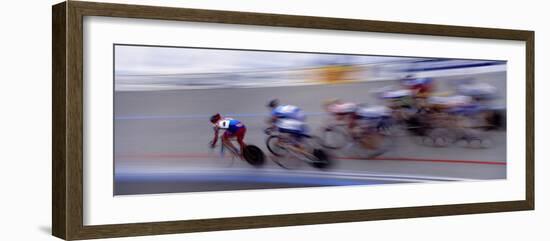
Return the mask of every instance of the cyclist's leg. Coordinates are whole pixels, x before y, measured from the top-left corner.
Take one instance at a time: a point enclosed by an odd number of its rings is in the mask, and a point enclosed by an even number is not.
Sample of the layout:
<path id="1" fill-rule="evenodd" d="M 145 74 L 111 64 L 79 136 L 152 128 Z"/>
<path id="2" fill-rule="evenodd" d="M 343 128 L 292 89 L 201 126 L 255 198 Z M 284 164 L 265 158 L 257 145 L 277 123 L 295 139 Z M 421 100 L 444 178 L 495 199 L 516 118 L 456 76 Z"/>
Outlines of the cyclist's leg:
<path id="1" fill-rule="evenodd" d="M 375 150 L 379 148 L 382 142 L 383 136 L 373 127 L 371 127 L 366 130 L 365 131 L 363 135 L 362 142 L 363 146 L 367 148 L 368 149 Z"/>
<path id="2" fill-rule="evenodd" d="M 239 149 L 236 149 L 236 148 L 231 141 L 231 138 L 234 137 L 234 133 L 233 133 L 229 131 L 225 131 L 223 135 L 222 136 L 222 144 L 231 149 L 231 150 L 235 152 Z"/>
<path id="3" fill-rule="evenodd" d="M 361 136 L 363 131 L 364 121 L 358 116 L 354 114 L 350 114 L 349 119 L 348 125 L 347 126 L 347 130 L 346 130 L 349 136 L 350 135 L 355 141 L 355 139 L 359 139 Z"/>
<path id="4" fill-rule="evenodd" d="M 246 146 L 245 142 L 244 144 L 244 139 L 246 132 L 246 127 L 243 127 L 236 131 L 235 135 L 237 139 L 237 141 L 240 147 L 241 152 L 240 152 L 241 154 L 244 153 L 244 149 Z"/>
<path id="5" fill-rule="evenodd" d="M 303 154 L 307 153 L 302 142 L 303 141 L 305 129 L 299 131 L 298 130 L 292 131 L 287 132 L 289 140 L 291 140 L 290 146 L 296 151 L 297 151 Z"/>

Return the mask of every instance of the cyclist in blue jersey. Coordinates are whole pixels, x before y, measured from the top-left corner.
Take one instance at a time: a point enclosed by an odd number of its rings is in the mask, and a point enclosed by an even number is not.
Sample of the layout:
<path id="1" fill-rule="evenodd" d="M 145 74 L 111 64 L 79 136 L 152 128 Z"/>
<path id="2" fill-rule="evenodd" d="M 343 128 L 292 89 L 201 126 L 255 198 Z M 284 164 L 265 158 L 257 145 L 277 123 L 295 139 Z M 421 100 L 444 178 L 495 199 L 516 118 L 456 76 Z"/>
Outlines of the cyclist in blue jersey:
<path id="1" fill-rule="evenodd" d="M 295 140 L 297 145 L 298 145 L 302 137 L 306 136 L 307 130 L 307 126 L 305 123 L 305 115 L 301 109 L 295 106 L 291 105 L 279 105 L 279 101 L 276 99 L 269 101 L 267 107 L 271 109 L 270 118 L 268 121 L 271 126 L 268 130 L 277 129 L 281 133 L 286 134 L 290 136 Z"/>
<path id="2" fill-rule="evenodd" d="M 231 141 L 232 138 L 236 138 L 237 142 L 239 143 L 241 156 L 246 145 L 244 142 L 244 138 L 246 133 L 246 128 L 244 124 L 238 120 L 230 118 L 224 118 L 218 113 L 217 113 L 211 117 L 209 121 L 213 124 L 214 130 L 214 136 L 211 142 L 211 148 L 215 147 L 218 139 L 219 130 L 225 130 L 222 136 L 222 143 L 226 145 L 235 150 L 237 150 Z"/>
<path id="3" fill-rule="evenodd" d="M 305 115 L 301 109 L 295 106 L 291 105 L 280 105 L 278 100 L 274 99 L 269 102 L 267 107 L 270 108 L 272 121 L 273 123 L 277 121 L 279 119 L 291 119 L 301 121 L 305 121 Z"/>
<path id="4" fill-rule="evenodd" d="M 405 78 L 400 80 L 401 84 L 402 85 L 408 89 L 414 92 L 414 96 L 420 98 L 425 98 L 430 96 L 435 89 L 435 85 L 433 79 L 428 77 L 422 78 L 415 77 L 412 75 L 407 75 Z"/>

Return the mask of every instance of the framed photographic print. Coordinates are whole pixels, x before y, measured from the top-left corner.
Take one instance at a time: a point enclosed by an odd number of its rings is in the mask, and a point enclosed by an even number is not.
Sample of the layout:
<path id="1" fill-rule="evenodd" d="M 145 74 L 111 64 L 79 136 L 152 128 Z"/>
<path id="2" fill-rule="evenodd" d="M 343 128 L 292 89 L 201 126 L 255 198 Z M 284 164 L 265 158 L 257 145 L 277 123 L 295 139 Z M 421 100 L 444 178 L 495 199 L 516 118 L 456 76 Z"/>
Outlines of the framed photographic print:
<path id="1" fill-rule="evenodd" d="M 530 31 L 238 12 L 68 1 L 53 6 L 53 196 L 52 232 L 55 236 L 69 240 L 361 221 L 525 210 L 534 210 L 534 32 Z"/>

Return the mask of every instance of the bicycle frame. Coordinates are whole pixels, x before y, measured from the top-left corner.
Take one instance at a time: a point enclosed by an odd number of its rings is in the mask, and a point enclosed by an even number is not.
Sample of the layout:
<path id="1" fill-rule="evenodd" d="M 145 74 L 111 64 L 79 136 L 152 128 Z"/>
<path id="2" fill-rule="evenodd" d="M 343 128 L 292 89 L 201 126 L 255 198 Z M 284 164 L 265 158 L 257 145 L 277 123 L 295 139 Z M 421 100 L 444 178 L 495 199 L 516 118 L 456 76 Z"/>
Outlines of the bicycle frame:
<path id="1" fill-rule="evenodd" d="M 224 151 L 226 148 L 229 149 L 229 150 L 233 156 L 232 156 L 233 158 L 238 157 L 236 158 L 241 158 L 241 156 L 239 152 L 236 148 L 229 146 L 225 143 L 224 144 L 223 139 L 221 135 L 218 137 L 221 144 L 220 149 L 220 157 L 223 158 L 224 156 L 225 151 Z M 229 141 L 231 141 L 230 139 Z"/>
<path id="2" fill-rule="evenodd" d="M 313 155 L 304 150 L 302 150 L 292 145 L 294 141 L 288 141 L 289 138 L 285 137 L 279 135 L 279 138 L 284 138 L 285 141 L 277 144 L 279 145 L 286 150 L 288 150 L 291 155 L 296 158 L 302 161 L 309 163 L 311 163 L 315 162 L 317 158 Z"/>

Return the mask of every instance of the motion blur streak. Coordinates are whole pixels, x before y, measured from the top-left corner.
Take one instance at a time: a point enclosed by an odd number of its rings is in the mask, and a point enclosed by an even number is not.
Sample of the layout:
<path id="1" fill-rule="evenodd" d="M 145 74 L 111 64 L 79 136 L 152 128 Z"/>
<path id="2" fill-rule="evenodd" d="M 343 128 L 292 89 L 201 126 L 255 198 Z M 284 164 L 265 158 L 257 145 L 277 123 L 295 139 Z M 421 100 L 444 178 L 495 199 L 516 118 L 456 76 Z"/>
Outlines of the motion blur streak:
<path id="1" fill-rule="evenodd" d="M 506 179 L 506 61 L 354 55 L 215 49 L 115 45 L 114 100 L 114 195 L 261 189 L 357 185 L 370 185 Z M 329 168 L 317 168 L 291 155 L 280 157 L 273 155 L 266 146 L 266 130 L 271 111 L 265 106 L 272 99 L 278 99 L 282 105 L 297 106 L 306 116 L 304 123 L 308 134 L 312 136 L 297 144 L 325 151 L 332 161 Z M 209 118 L 215 113 L 237 119 L 246 126 L 245 143 L 260 147 L 267 159 L 263 167 L 255 167 L 209 146 L 213 133 Z M 340 104 L 353 103 L 354 110 L 346 114 L 334 112 Z"/>

